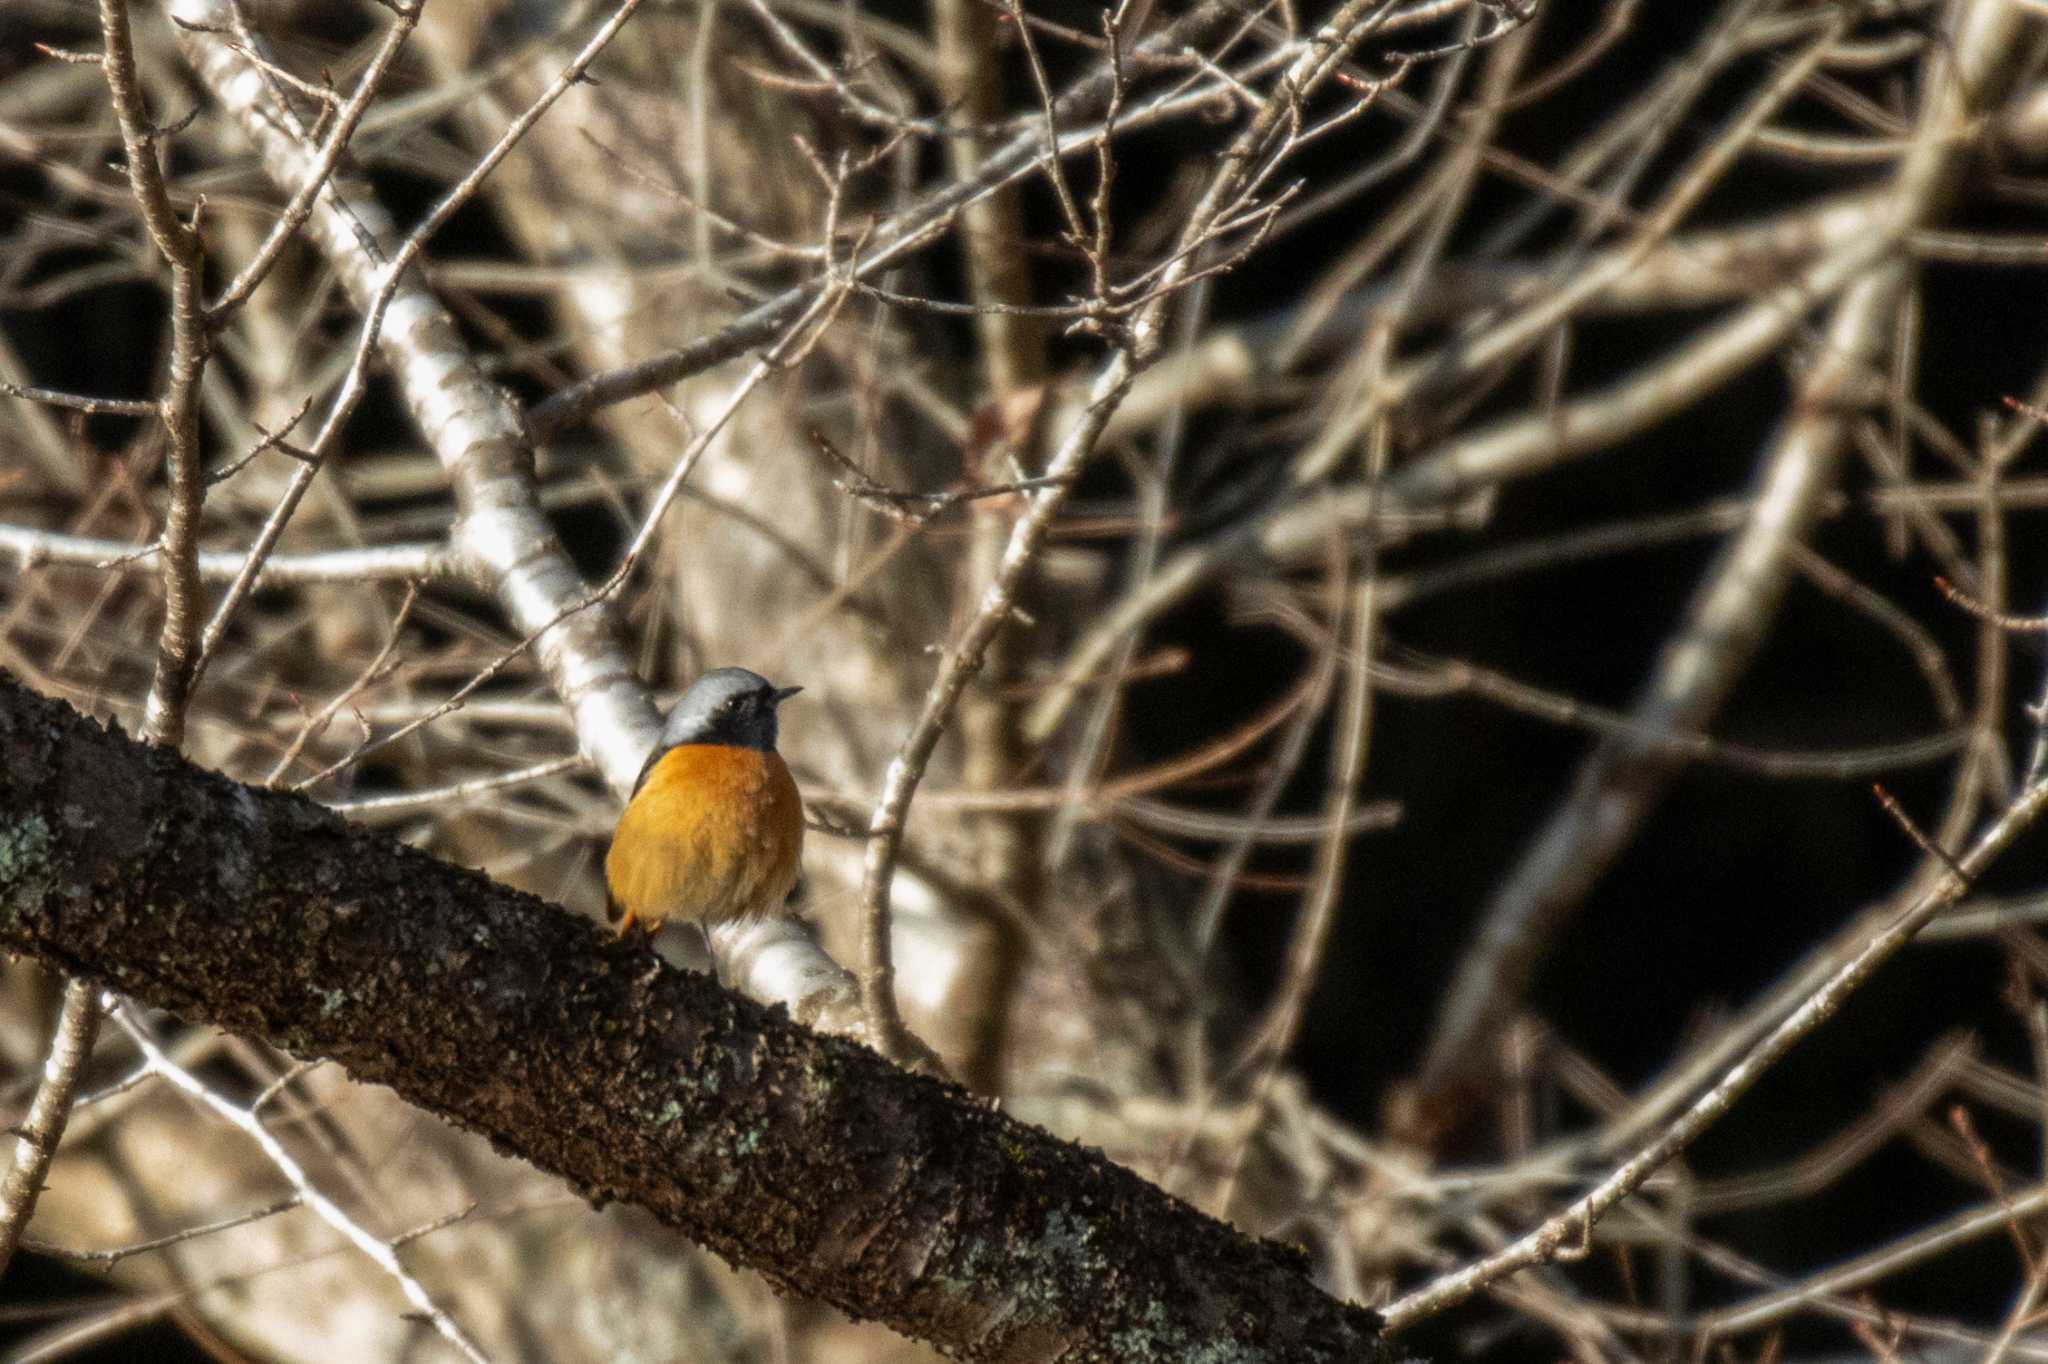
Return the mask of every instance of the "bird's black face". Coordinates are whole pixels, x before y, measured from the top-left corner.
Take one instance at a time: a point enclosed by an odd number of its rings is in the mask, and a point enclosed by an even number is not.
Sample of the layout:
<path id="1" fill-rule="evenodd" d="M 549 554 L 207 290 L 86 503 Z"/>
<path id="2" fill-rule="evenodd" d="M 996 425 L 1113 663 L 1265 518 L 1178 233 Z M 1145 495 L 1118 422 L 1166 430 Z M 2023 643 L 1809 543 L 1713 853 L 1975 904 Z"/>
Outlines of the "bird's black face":
<path id="1" fill-rule="evenodd" d="M 667 717 L 659 747 L 665 749 L 681 744 L 719 744 L 773 751 L 778 738 L 777 706 L 801 688 L 776 688 L 765 679 L 745 669 L 727 668 L 713 671 L 699 678 L 678 702 Z"/>

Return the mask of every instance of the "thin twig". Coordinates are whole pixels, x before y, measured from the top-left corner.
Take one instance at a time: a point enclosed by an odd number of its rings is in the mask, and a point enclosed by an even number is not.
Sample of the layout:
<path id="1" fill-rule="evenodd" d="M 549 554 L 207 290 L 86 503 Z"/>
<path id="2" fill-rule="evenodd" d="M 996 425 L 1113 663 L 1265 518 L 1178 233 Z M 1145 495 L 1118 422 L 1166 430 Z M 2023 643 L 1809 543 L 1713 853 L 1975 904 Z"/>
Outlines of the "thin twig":
<path id="1" fill-rule="evenodd" d="M 23 1248 L 39 1255 L 78 1265 L 109 1268 L 131 1257 L 160 1250 L 194 1239 L 215 1234 L 276 1216 L 303 1205 L 301 1196 L 295 1193 L 253 1210 L 143 1241 L 108 1249 L 84 1250 L 28 1239 L 23 1241 Z"/>
<path id="2" fill-rule="evenodd" d="M 392 1244 L 370 1233 L 314 1184 L 305 1170 L 252 1112 L 229 1102 L 164 1053 L 150 1034 L 131 1014 L 128 1006 L 109 999 L 109 1012 L 145 1058 L 146 1064 L 156 1073 L 252 1140 L 282 1177 L 297 1191 L 299 1199 L 395 1281 L 404 1297 L 470 1364 L 489 1364 L 488 1357 L 460 1325 L 432 1299 L 420 1282 L 400 1264 Z"/>
<path id="3" fill-rule="evenodd" d="M 28 1114 L 19 1129 L 12 1164 L 4 1182 L 0 1182 L 0 1273 L 5 1271 L 31 1217 L 65 1127 L 99 1027 L 98 989 L 76 978 L 67 983 L 38 1086 Z"/>

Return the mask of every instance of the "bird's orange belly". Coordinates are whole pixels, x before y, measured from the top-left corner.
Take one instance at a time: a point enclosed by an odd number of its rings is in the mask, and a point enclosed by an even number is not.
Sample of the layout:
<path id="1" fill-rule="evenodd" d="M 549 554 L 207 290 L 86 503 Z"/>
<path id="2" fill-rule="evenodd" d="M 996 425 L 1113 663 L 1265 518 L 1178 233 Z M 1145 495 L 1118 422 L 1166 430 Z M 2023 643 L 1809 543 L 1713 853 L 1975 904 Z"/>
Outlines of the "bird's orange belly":
<path id="1" fill-rule="evenodd" d="M 606 861 L 607 884 L 616 914 L 650 924 L 673 919 L 709 924 L 736 917 L 780 912 L 798 877 L 803 824 L 800 798 L 784 761 L 775 753 L 733 746 L 700 744 L 674 747 L 657 762 L 623 814 Z"/>

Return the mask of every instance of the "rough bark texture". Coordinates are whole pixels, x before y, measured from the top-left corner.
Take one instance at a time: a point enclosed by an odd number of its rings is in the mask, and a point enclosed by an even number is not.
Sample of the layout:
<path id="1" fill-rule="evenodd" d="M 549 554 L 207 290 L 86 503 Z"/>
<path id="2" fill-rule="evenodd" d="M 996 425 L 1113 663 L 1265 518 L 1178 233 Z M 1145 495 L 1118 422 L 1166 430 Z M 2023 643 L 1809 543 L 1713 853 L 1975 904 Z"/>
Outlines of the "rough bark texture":
<path id="1" fill-rule="evenodd" d="M 538 900 L 412 850 L 295 797 L 249 788 L 109 731 L 0 675 L 0 944 L 185 1016 L 341 1064 L 566 1179 L 593 1199 L 630 1201 L 789 1291 L 825 1300 L 973 1360 L 1381 1360 L 1374 1316 L 1319 1293 L 1288 1250 L 1245 1238 L 1096 1155 L 1010 1119 L 843 1040 L 818 1035 Z"/>

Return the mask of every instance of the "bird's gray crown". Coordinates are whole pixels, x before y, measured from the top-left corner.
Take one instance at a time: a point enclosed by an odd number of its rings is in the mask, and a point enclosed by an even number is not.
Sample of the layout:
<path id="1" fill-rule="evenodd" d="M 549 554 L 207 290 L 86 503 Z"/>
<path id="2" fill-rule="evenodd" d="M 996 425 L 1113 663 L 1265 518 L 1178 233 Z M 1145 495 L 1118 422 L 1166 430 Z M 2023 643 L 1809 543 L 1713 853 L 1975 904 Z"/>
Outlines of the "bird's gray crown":
<path id="1" fill-rule="evenodd" d="M 774 751 L 778 737 L 776 707 L 801 688 L 778 688 L 759 675 L 744 668 L 719 668 L 699 677 L 672 708 L 666 719 L 656 753 L 681 744 L 720 744 Z"/>

